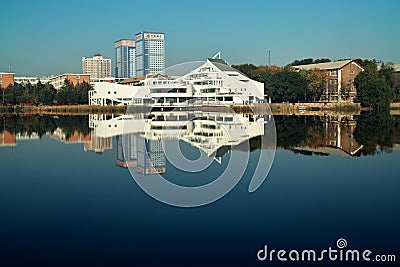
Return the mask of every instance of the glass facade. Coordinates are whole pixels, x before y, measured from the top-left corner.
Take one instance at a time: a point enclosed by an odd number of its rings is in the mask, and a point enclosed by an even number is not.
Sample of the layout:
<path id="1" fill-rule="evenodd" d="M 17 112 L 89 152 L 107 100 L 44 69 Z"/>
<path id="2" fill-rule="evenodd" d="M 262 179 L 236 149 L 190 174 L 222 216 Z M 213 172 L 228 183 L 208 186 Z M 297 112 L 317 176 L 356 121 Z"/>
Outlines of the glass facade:
<path id="1" fill-rule="evenodd" d="M 131 78 L 135 77 L 136 72 L 135 67 L 135 46 L 132 44 L 133 40 L 121 40 L 116 42 L 115 49 L 115 59 L 116 64 L 115 69 L 115 76 L 118 78 Z"/>
<path id="2" fill-rule="evenodd" d="M 148 74 L 152 74 L 163 73 L 165 66 L 165 50 L 164 33 L 156 33 L 143 32 L 136 34 L 136 77 L 144 76 Z"/>

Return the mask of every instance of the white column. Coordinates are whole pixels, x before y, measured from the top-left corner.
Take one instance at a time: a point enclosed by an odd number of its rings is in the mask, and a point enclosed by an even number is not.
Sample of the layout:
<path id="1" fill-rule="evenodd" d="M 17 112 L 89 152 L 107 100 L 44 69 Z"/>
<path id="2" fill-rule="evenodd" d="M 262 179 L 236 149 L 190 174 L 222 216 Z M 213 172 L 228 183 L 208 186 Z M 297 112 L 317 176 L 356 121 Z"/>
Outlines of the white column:
<path id="1" fill-rule="evenodd" d="M 338 77 L 337 75 L 338 79 L 338 86 L 337 84 L 338 88 L 338 102 L 341 102 L 341 81 L 342 83 L 341 78 L 341 74 L 342 70 L 340 68 L 338 71 Z"/>

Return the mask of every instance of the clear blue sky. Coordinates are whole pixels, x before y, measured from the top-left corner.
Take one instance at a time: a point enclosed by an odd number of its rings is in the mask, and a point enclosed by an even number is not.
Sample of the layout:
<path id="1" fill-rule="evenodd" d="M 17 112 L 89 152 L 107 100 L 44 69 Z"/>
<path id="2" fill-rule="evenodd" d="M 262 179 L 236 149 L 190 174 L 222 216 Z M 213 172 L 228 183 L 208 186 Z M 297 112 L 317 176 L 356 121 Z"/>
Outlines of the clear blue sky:
<path id="1" fill-rule="evenodd" d="M 0 71 L 7 71 L 10 63 L 17 76 L 59 74 L 69 72 L 81 72 L 81 58 L 91 56 L 98 52 L 114 61 L 114 41 L 123 38 L 132 38 L 140 30 L 166 32 L 166 65 L 170 66 L 177 63 L 204 59 L 221 50 L 223 58 L 231 64 L 248 63 L 259 65 L 268 63 L 268 50 L 271 50 L 271 63 L 284 66 L 296 59 L 309 58 L 329 58 L 333 60 L 350 57 L 355 58 L 375 58 L 385 61 L 400 63 L 400 28 L 399 22 L 400 1 L 392 0 L 279 1 L 211 1 L 207 0 L 187 1 L 127 1 L 123 0 L 115 1 L 21 1 L 16 0 L 3 2 L 0 18 Z"/>

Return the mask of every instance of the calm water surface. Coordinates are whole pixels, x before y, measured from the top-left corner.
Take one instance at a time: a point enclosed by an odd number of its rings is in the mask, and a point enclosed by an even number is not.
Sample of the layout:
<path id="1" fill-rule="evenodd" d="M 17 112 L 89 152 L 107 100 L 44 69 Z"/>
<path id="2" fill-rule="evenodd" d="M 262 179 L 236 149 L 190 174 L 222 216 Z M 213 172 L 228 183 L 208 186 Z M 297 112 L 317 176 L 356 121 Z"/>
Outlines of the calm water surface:
<path id="1" fill-rule="evenodd" d="M 35 116 L 27 117 L 5 116 L 1 117 L 0 178 L 0 266 L 254 266 L 291 266 L 291 263 L 259 262 L 255 254 L 266 245 L 272 249 L 311 249 L 320 250 L 336 246 L 337 239 L 346 238 L 349 248 L 371 250 L 377 254 L 396 254 L 399 261 L 400 189 L 400 130 L 398 117 L 378 114 L 364 114 L 360 116 L 313 117 L 275 117 L 277 140 L 275 159 L 268 177 L 256 192 L 248 193 L 248 186 L 260 152 L 271 148 L 261 146 L 257 136 L 250 139 L 250 161 L 244 176 L 233 190 L 216 202 L 198 208 L 181 208 L 164 204 L 147 195 L 133 179 L 127 167 L 136 172 L 148 173 L 145 177 L 151 179 L 156 171 L 177 184 L 194 185 L 210 182 L 210 177 L 224 170 L 226 163 L 234 153 L 247 153 L 240 145 L 225 149 L 220 148 L 214 156 L 222 162 L 213 162 L 209 169 L 192 176 L 174 168 L 160 153 L 161 160 L 155 168 L 146 169 L 140 159 L 140 142 L 149 142 L 143 134 L 121 135 L 118 116 L 91 116 L 69 117 Z M 180 145 L 185 154 L 195 156 L 205 152 L 192 144 L 180 140 Z M 130 151 L 124 138 L 128 138 L 136 150 Z M 340 266 L 346 263 L 323 263 Z M 397 265 L 393 263 L 384 263 L 378 266 Z"/>

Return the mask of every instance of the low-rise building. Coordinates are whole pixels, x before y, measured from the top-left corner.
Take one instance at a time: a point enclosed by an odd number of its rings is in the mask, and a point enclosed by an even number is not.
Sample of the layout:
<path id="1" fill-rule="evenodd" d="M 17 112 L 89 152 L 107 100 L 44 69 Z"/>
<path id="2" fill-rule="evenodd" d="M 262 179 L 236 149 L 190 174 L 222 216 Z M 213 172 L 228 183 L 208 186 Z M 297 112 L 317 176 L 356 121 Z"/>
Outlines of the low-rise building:
<path id="1" fill-rule="evenodd" d="M 352 60 L 341 60 L 341 61 L 321 63 L 304 65 L 293 66 L 294 69 L 299 70 L 309 70 L 316 69 L 323 70 L 328 72 L 328 79 L 326 83 L 325 89 L 321 97 L 321 101 L 326 102 L 343 102 L 341 101 L 353 102 L 353 100 L 356 96 L 356 89 L 354 84 L 354 80 L 357 75 L 364 70 L 356 61 Z"/>
<path id="2" fill-rule="evenodd" d="M 64 84 L 65 80 L 68 80 L 74 85 L 85 82 L 89 84 L 90 84 L 90 74 L 63 74 L 53 77 L 50 78 L 50 82 L 49 83 L 53 85 L 56 90 L 59 90 Z"/>
<path id="3" fill-rule="evenodd" d="M 247 104 L 264 102 L 264 84 L 251 79 L 229 65 L 224 61 L 220 59 L 207 59 L 201 66 L 180 77 L 168 77 L 162 74 L 148 75 L 123 81 L 122 84 L 96 83 L 93 90 L 89 91 L 89 105 L 136 105 L 151 104 L 155 106 L 164 107 L 185 106 L 189 104 L 197 104 L 201 105 L 205 104 L 218 105 Z"/>
<path id="4" fill-rule="evenodd" d="M 10 73 L 0 72 L 0 88 L 6 88 L 10 85 L 14 86 L 14 79 L 15 73 Z"/>
<path id="5" fill-rule="evenodd" d="M 34 77 L 20 76 L 21 77 L 16 77 L 14 78 L 14 82 L 17 84 L 27 84 L 29 83 L 33 85 L 37 84 L 39 81 L 38 77 Z"/>

